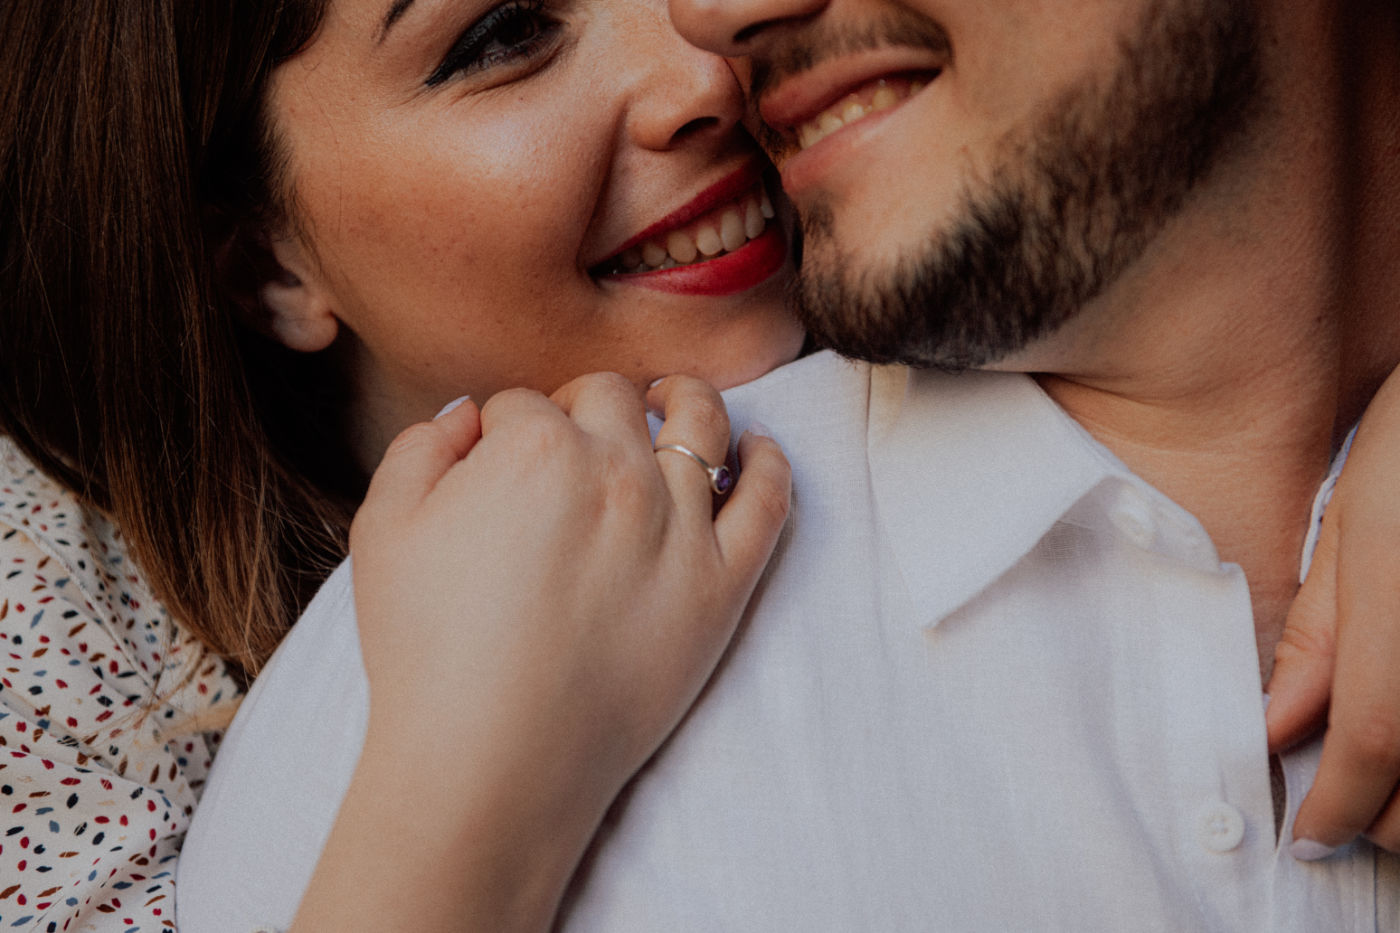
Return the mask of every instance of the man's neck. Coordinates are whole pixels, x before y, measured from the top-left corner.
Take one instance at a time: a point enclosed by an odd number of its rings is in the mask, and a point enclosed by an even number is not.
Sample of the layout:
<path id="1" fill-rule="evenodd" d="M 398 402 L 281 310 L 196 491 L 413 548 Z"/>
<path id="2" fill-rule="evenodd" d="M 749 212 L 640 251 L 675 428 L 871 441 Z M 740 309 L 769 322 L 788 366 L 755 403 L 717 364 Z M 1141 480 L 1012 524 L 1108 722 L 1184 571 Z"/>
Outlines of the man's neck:
<path id="1" fill-rule="evenodd" d="M 1047 392 L 1134 471 L 1196 516 L 1211 536 L 1223 560 L 1241 565 L 1249 582 L 1262 668 L 1265 677 L 1290 603 L 1297 589 L 1299 564 L 1311 503 L 1332 456 L 1341 372 L 1340 336 L 1334 318 L 1317 295 L 1284 297 L 1265 285 L 1237 276 L 1204 294 L 1186 293 L 1180 313 L 1143 317 L 1168 328 L 1145 335 L 1131 376 L 1107 370 L 1039 377 Z"/>
<path id="2" fill-rule="evenodd" d="M 1301 98 L 1274 100 L 1275 119 L 1253 152 L 1227 168 L 1115 287 L 1047 343 L 1049 366 L 1037 367 L 1036 353 L 1012 365 L 1055 372 L 1039 378 L 1049 394 L 1138 474 L 1193 513 L 1211 535 L 1223 559 L 1241 565 L 1249 581 L 1263 672 L 1266 676 L 1296 584 L 1311 504 L 1338 441 L 1400 357 L 1400 226 L 1393 221 L 1400 198 L 1400 82 L 1395 68 L 1370 68 L 1352 45 L 1365 77 L 1339 69 L 1293 87 Z M 1392 46 L 1371 56 L 1377 61 L 1398 51 Z"/>
<path id="3" fill-rule="evenodd" d="M 1221 390 L 1192 398 L 1126 395 L 1060 377 L 1040 377 L 1048 393 L 1135 472 L 1193 514 L 1211 535 L 1222 560 L 1242 566 L 1250 587 L 1262 676 L 1266 679 L 1289 605 L 1297 591 L 1301 551 L 1313 499 L 1327 469 L 1331 452 L 1333 393 L 1319 370 L 1294 381 L 1284 373 L 1240 377 L 1240 391 Z"/>

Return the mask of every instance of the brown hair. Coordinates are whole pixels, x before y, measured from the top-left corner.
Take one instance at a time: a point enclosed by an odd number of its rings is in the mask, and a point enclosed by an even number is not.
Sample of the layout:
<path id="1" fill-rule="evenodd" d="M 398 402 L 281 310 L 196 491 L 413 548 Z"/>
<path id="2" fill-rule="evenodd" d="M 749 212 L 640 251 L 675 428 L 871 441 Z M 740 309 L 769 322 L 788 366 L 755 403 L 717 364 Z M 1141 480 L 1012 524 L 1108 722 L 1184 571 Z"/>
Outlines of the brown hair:
<path id="1" fill-rule="evenodd" d="M 257 671 L 330 567 L 341 557 L 357 482 L 339 445 L 335 399 L 322 361 L 283 350 L 239 325 L 238 294 L 256 278 L 259 258 L 248 234 L 276 214 L 281 203 L 277 149 L 263 118 L 262 101 L 270 70 L 311 41 L 326 0 L 6 0 L 0 12 L 0 178 L 0 426 L 40 467 L 116 520 L 158 596 L 208 647 L 247 672 Z"/>

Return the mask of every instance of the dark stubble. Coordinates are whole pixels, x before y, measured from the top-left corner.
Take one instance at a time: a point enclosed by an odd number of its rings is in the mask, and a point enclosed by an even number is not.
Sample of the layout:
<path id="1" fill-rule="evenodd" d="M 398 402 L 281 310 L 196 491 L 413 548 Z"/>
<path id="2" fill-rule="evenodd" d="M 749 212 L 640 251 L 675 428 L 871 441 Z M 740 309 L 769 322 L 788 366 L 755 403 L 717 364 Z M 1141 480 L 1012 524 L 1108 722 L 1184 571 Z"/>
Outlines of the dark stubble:
<path id="1" fill-rule="evenodd" d="M 819 342 L 855 357 L 957 370 L 990 364 L 1054 331 L 1127 269 L 1233 144 L 1244 137 L 1258 105 L 1257 29 L 1251 3 L 1240 0 L 1162 0 L 1149 10 L 1138 33 L 1121 44 L 1121 60 L 1110 80 L 1087 82 L 1066 92 L 1029 132 L 1005 145 L 1001 167 L 983 190 L 965 192 L 956 221 L 884 264 L 862 268 L 838 249 L 830 208 L 818 201 L 801 217 L 804 254 L 795 293 L 800 314 Z"/>

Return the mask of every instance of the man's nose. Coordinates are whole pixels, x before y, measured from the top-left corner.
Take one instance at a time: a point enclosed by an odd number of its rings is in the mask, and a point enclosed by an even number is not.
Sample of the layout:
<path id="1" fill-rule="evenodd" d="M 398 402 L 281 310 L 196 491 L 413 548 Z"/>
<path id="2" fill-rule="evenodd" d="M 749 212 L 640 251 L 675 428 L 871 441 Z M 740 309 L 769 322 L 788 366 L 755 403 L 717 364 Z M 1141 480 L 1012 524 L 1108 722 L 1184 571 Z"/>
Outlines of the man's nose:
<path id="1" fill-rule="evenodd" d="M 731 58 L 760 54 L 767 38 L 785 25 L 813 17 L 826 7 L 828 0 L 668 0 L 671 18 L 678 31 L 693 44 Z"/>

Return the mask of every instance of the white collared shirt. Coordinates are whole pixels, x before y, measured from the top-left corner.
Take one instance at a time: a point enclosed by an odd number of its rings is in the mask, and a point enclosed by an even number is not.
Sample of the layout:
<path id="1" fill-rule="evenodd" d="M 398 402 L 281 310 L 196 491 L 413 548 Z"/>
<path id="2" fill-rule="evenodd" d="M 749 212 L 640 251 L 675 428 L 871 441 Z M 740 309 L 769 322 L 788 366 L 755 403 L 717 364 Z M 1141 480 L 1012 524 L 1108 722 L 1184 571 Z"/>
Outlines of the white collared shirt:
<path id="1" fill-rule="evenodd" d="M 566 902 L 562 928 L 571 931 L 1257 931 L 1400 931 L 1400 867 L 1362 842 L 1321 863 L 1298 863 L 1277 846 L 1251 603 L 1241 570 L 1221 562 L 1200 523 L 1128 471 L 1023 376 L 993 374 L 947 375 L 856 365 L 819 353 L 725 395 L 737 429 L 757 418 L 782 444 L 794 466 L 794 516 L 731 652 L 691 715 L 613 810 Z M 260 679 L 221 751 L 179 867 L 180 925 L 198 933 L 289 922 L 353 769 L 368 710 L 345 571 L 339 572 Z M 1316 745 L 1283 756 L 1288 795 L 1283 840 L 1316 765 Z"/>

